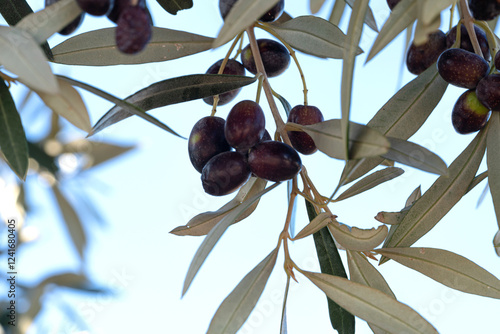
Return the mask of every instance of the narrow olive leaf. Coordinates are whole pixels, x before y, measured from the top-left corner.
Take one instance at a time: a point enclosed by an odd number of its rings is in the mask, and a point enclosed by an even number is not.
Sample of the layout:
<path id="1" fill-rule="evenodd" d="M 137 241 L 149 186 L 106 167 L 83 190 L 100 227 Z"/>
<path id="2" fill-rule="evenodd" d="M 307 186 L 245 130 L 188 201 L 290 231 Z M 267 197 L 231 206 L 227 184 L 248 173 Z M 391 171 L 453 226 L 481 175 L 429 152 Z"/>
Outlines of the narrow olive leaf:
<path id="1" fill-rule="evenodd" d="M 388 235 L 388 229 L 386 225 L 381 225 L 376 228 L 366 229 L 362 229 L 355 227 L 351 227 L 340 223 L 333 218 L 327 227 L 337 242 L 346 249 L 361 251 L 368 251 L 373 249 L 382 243 Z"/>
<path id="2" fill-rule="evenodd" d="M 342 59 L 346 48 L 345 42 L 346 36 L 341 29 L 324 19 L 314 16 L 300 16 L 273 28 L 279 35 L 282 39 L 295 49 L 314 56 L 328 58 Z M 359 55 L 363 52 L 358 46 L 355 51 L 355 55 Z"/>
<path id="3" fill-rule="evenodd" d="M 441 19 L 440 15 L 438 15 L 428 24 L 423 24 L 423 22 L 422 21 L 418 19 L 415 28 L 415 30 L 413 38 L 413 43 L 416 45 L 421 45 L 427 42 L 430 34 L 436 31 L 440 28 L 441 23 Z M 424 5 L 422 4 L 422 2 L 420 6 Z"/>
<path id="4" fill-rule="evenodd" d="M 313 234 L 313 238 L 315 243 L 316 251 L 322 273 L 338 276 L 344 278 L 348 278 L 338 251 L 335 242 L 327 228 L 326 227 Z M 333 328 L 342 334 L 355 334 L 355 317 L 327 296 L 327 300 L 330 320 Z M 312 204 L 306 200 L 306 207 L 308 215 L 310 221 L 312 221 L 318 216 Z"/>
<path id="5" fill-rule="evenodd" d="M 341 159 L 345 159 L 345 152 L 342 137 L 341 120 L 335 119 L 311 125 L 303 125 L 292 123 L 287 123 L 286 128 L 291 131 L 298 130 L 305 132 L 312 137 L 318 149 L 332 158 Z M 352 159 L 359 159 L 364 157 L 380 155 L 387 153 L 389 149 L 390 145 L 389 141 L 383 135 L 367 126 L 352 122 L 350 122 L 349 153 Z"/>
<path id="6" fill-rule="evenodd" d="M 500 299 L 500 280 L 490 273 L 478 265 L 464 257 L 446 250 L 430 248 L 399 248 L 384 248 L 375 251 L 386 257 L 392 259 L 433 279 L 451 288 L 464 292 L 482 296 Z"/>
<path id="7" fill-rule="evenodd" d="M 410 195 L 407 199 L 404 208 L 400 212 L 396 213 L 380 213 L 374 218 L 384 223 L 391 224 L 388 235 L 385 240 L 392 238 L 392 236 L 395 232 L 399 225 L 402 221 L 413 205 L 422 195 L 420 186 L 418 186 Z"/>
<path id="8" fill-rule="evenodd" d="M 32 35 L 34 39 L 38 44 L 42 44 L 44 42 L 55 33 L 58 32 L 70 23 L 83 12 L 82 11 L 75 0 L 62 0 L 56 2 L 49 6 L 35 13 L 32 13 L 24 17 L 20 22 L 16 24 L 16 28 L 22 29 Z"/>
<path id="9" fill-rule="evenodd" d="M 368 190 L 373 188 L 383 183 L 393 179 L 403 174 L 404 170 L 400 168 L 393 167 L 390 167 L 377 171 L 367 176 L 356 183 L 337 197 L 334 201 L 340 201 L 354 196 Z"/>
<path id="10" fill-rule="evenodd" d="M 489 127 L 487 137 L 487 155 L 488 177 L 488 183 L 494 206 L 498 225 L 500 228 L 500 114 L 496 112 L 491 115 L 489 122 Z"/>
<path id="11" fill-rule="evenodd" d="M 417 19 L 418 11 L 418 0 L 401 0 L 396 7 L 393 8 L 389 17 L 383 26 L 373 44 L 366 61 L 367 62 L 380 52 L 386 46 L 400 33 L 409 26 Z"/>
<path id="12" fill-rule="evenodd" d="M 328 225 L 332 219 L 332 215 L 328 213 L 324 212 L 323 212 L 318 215 L 308 224 L 293 238 L 291 240 L 295 241 L 304 238 L 313 234 L 317 232 Z"/>
<path id="13" fill-rule="evenodd" d="M 281 183 L 275 183 L 259 193 L 253 196 L 243 203 L 235 210 L 226 216 L 212 228 L 203 241 L 192 260 L 185 279 L 182 292 L 182 296 L 186 293 L 196 274 L 215 245 L 227 228 L 247 209 L 256 201 L 265 194 L 279 185 Z"/>
<path id="14" fill-rule="evenodd" d="M 130 114 L 127 115 L 136 115 L 172 134 L 181 138 L 184 138 L 170 128 L 166 125 L 154 117 L 146 113 L 144 110 L 137 106 L 126 101 L 120 99 L 93 86 L 88 85 L 84 83 L 62 76 L 58 75 L 58 78 L 62 79 L 68 82 L 72 85 L 86 90 L 94 94 L 115 104 Z M 94 130 L 89 135 L 97 133 Z"/>
<path id="15" fill-rule="evenodd" d="M 312 14 L 316 14 L 322 7 L 325 1 L 326 0 L 310 0 L 309 3 L 309 7 Z M 340 0 L 342 1 L 344 0 Z"/>
<path id="16" fill-rule="evenodd" d="M 13 73 L 27 85 L 31 88 L 36 90 L 54 94 L 58 92 L 58 87 L 57 82 L 44 54 L 37 43 L 29 33 L 17 28 L 4 26 L 0 26 L 0 63 L 4 68 Z"/>
<path id="17" fill-rule="evenodd" d="M 421 5 L 421 9 L 418 19 L 425 25 L 430 25 L 440 14 L 443 10 L 455 4 L 459 0 L 446 0 L 442 1 L 428 0 L 423 0 Z"/>
<path id="18" fill-rule="evenodd" d="M 164 10 L 173 15 L 176 15 L 178 11 L 189 9 L 193 7 L 193 1 L 191 0 L 157 0 L 158 3 Z"/>
<path id="19" fill-rule="evenodd" d="M 217 37 L 213 43 L 212 47 L 216 48 L 223 45 L 235 37 L 235 36 L 258 20 L 261 16 L 274 6 L 279 0 L 238 0 L 234 5 L 224 20 L 224 24 L 219 32 Z"/>
<path id="20" fill-rule="evenodd" d="M 351 281 L 365 285 L 379 290 L 396 299 L 396 298 L 388 284 L 380 273 L 368 260 L 365 255 L 364 255 L 359 252 L 347 250 L 347 256 L 349 268 L 350 278 Z M 387 334 L 388 332 L 372 324 L 368 323 L 369 326 L 375 334 Z"/>
<path id="21" fill-rule="evenodd" d="M 425 148 L 417 144 L 404 140 L 392 137 L 387 137 L 390 143 L 390 147 L 388 152 L 382 155 L 383 158 L 389 159 L 421 170 L 440 175 L 446 176 L 448 172 L 445 162 L 437 155 Z"/>
<path id="22" fill-rule="evenodd" d="M 440 101 L 448 85 L 439 75 L 435 66 L 429 68 L 398 91 L 376 114 L 368 123 L 367 125 L 372 128 L 387 136 L 406 140 L 412 136 L 424 123 Z M 346 184 L 364 175 L 382 162 L 384 158 L 378 157 L 359 160 L 347 161 L 341 179 L 342 184 Z"/>
<path id="23" fill-rule="evenodd" d="M 139 64 L 171 60 L 202 52 L 210 49 L 213 39 L 209 37 L 194 34 L 186 32 L 157 27 L 153 27 L 153 34 L 151 40 L 146 48 L 136 55 L 129 55 L 121 53 L 116 47 L 115 34 L 115 28 L 107 28 L 86 32 L 67 39 L 53 48 L 54 62 L 62 64 L 75 65 L 102 66 L 128 64 Z"/>
<path id="24" fill-rule="evenodd" d="M 215 95 L 248 85 L 256 81 L 257 77 L 251 77 L 231 75 L 203 74 L 197 74 L 178 77 L 161 81 L 153 84 L 133 94 L 125 99 L 126 104 L 132 104 L 145 111 L 165 106 L 207 97 Z M 93 129 L 92 134 L 95 134 L 107 127 L 133 115 L 129 107 L 126 111 L 120 99 L 121 105 L 118 104 L 109 110 L 96 124 Z"/>
<path id="25" fill-rule="evenodd" d="M 292 107 L 290 104 L 283 96 L 276 93 L 273 93 L 273 95 L 275 95 L 281 103 L 285 111 L 287 117 L 288 117 L 290 112 L 292 108 Z"/>
<path id="26" fill-rule="evenodd" d="M 365 24 L 369 27 L 376 32 L 378 32 L 378 28 L 374 16 L 373 12 L 370 7 L 368 7 L 364 21 Z M 355 0 L 345 0 L 345 1 L 352 9 L 354 6 L 354 4 Z"/>
<path id="27" fill-rule="evenodd" d="M 480 183 L 484 180 L 488 178 L 488 171 L 486 171 L 480 174 L 475 177 L 474 178 L 468 188 L 466 193 L 470 192 L 473 189 Z M 488 147 L 488 144 L 487 145 Z"/>
<path id="28" fill-rule="evenodd" d="M 343 62 L 341 84 L 341 131 L 343 146 L 344 159 L 347 161 L 351 159 L 357 159 L 357 157 L 350 152 L 349 142 L 350 136 L 350 113 L 354 72 L 355 59 L 362 32 L 364 19 L 368 8 L 369 0 L 359 0 L 354 3 L 351 14 L 348 27 L 347 36 L 345 43 L 346 50 L 343 56 Z"/>
<path id="29" fill-rule="evenodd" d="M 35 90 L 35 91 L 50 109 L 64 118 L 78 128 L 88 133 L 90 132 L 92 128 L 88 112 L 84 102 L 77 90 L 68 82 L 58 77 L 57 80 L 59 87 L 59 91 L 55 94 L 51 94 Z"/>
<path id="30" fill-rule="evenodd" d="M 245 185 L 241 187 L 235 198 L 216 211 L 212 212 L 207 212 L 199 214 L 194 217 L 185 225 L 179 226 L 172 230 L 170 233 L 181 236 L 200 236 L 208 234 L 212 228 L 226 216 L 248 199 L 264 190 L 267 183 L 265 180 L 258 178 L 252 177 Z M 250 215 L 256 208 L 259 202 L 259 199 L 236 219 L 235 223 L 244 219 Z"/>
<path id="31" fill-rule="evenodd" d="M 72 241 L 82 260 L 83 260 L 85 248 L 87 243 L 86 236 L 79 218 L 72 206 L 67 200 L 60 190 L 58 186 L 54 184 L 51 188 L 54 194 L 70 236 Z"/>
<path id="32" fill-rule="evenodd" d="M 28 147 L 26 137 L 19 113 L 18 112 L 14 101 L 11 95 L 8 87 L 4 81 L 0 79 L 0 148 L 7 163 L 12 170 L 21 180 L 25 180 L 28 169 L 28 161 L 29 157 L 28 152 Z"/>
<path id="33" fill-rule="evenodd" d="M 435 226 L 463 196 L 474 177 L 485 152 L 486 144 L 486 128 L 478 133 L 474 139 L 468 146 L 455 160 L 449 167 L 449 175 L 439 177 L 429 189 L 416 201 L 392 235 L 388 237 L 384 244 L 384 248 L 398 247 L 408 247 L 418 240 Z M 380 262 L 384 262 L 383 258 Z"/>
<path id="34" fill-rule="evenodd" d="M 290 279 L 291 281 L 290 275 L 287 275 L 287 280 L 285 288 L 283 301 L 282 312 L 282 317 L 280 325 L 280 334 L 287 334 L 287 314 L 286 309 L 289 291 L 290 285 Z"/>
<path id="35" fill-rule="evenodd" d="M 405 207 L 409 207 L 415 203 L 422 195 L 421 190 L 421 185 L 414 189 L 414 190 L 407 199 L 406 204 L 405 202 Z"/>
<path id="36" fill-rule="evenodd" d="M 25 0 L 0 0 L 0 13 L 7 23 L 12 26 L 16 25 L 22 18 L 34 12 L 29 5 Z"/>
<path id="37" fill-rule="evenodd" d="M 334 300 L 340 305 L 360 318 L 378 327 L 391 333 L 422 334 L 438 334 L 437 330 L 414 310 L 405 304 L 398 302 L 392 297 L 374 288 L 350 281 L 344 278 L 325 274 L 316 273 L 305 271 L 301 271 L 308 279 L 320 289 L 330 298 Z"/>
<path id="38" fill-rule="evenodd" d="M 38 164 L 40 169 L 42 169 L 54 175 L 56 175 L 59 170 L 59 168 L 55 161 L 55 158 L 47 154 L 45 150 L 40 146 L 40 143 L 35 143 L 28 141 L 27 143 L 28 145 L 29 157 L 35 160 Z"/>
<path id="39" fill-rule="evenodd" d="M 211 321 L 207 334 L 232 334 L 236 333 L 247 319 L 258 301 L 262 293 L 276 262 L 279 248 L 276 248 L 252 270 L 245 276 L 235 288 L 226 298 L 219 307 Z"/>
<path id="40" fill-rule="evenodd" d="M 343 0 L 338 0 L 340 1 L 335 1 L 334 5 L 330 14 L 328 21 L 337 26 L 339 25 L 344 13 L 346 5 L 346 2 Z"/>

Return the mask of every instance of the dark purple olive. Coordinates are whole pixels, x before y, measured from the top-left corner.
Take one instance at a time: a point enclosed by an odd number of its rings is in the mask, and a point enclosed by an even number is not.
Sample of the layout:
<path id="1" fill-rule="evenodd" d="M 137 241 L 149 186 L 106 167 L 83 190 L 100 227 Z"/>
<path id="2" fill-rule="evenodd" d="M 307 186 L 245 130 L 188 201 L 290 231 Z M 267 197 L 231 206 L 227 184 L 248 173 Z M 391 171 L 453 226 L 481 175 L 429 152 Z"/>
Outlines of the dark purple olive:
<path id="1" fill-rule="evenodd" d="M 82 11 L 91 15 L 98 16 L 102 16 L 107 14 L 111 9 L 113 5 L 113 0 L 76 0 L 77 3 L 82 10 Z"/>
<path id="2" fill-rule="evenodd" d="M 500 70 L 500 52 L 498 52 L 495 55 L 494 62 L 495 68 L 498 70 L 496 71 Z"/>
<path id="3" fill-rule="evenodd" d="M 285 46 L 276 41 L 268 39 L 259 39 L 257 41 L 265 71 L 268 77 L 275 77 L 281 74 L 289 67 L 290 61 L 290 55 Z M 241 62 L 246 69 L 253 74 L 257 74 L 257 69 L 250 45 L 248 45 L 242 50 L 241 57 Z"/>
<path id="4" fill-rule="evenodd" d="M 410 72 L 416 75 L 418 75 L 423 72 L 433 64 L 436 62 L 439 56 L 446 48 L 446 35 L 440 30 L 439 30 L 430 34 L 428 40 L 424 44 L 416 46 L 413 42 L 408 50 L 406 61 L 407 67 Z"/>
<path id="5" fill-rule="evenodd" d="M 481 49 L 484 56 L 486 60 L 490 60 L 489 46 L 485 32 L 480 28 L 474 25 L 474 29 Z M 474 49 L 468 33 L 466 28 L 462 23 L 461 28 L 461 38 L 459 48 L 472 52 L 474 52 Z M 455 43 L 456 37 L 456 25 L 448 33 L 446 40 L 446 47 L 449 48 Z"/>
<path id="6" fill-rule="evenodd" d="M 489 64 L 484 58 L 474 53 L 465 50 L 463 49 L 454 48 L 444 51 L 439 58 L 437 64 L 438 71 L 442 78 L 449 83 L 462 88 L 474 89 L 482 78 L 488 74 L 489 70 Z"/>
<path id="7" fill-rule="evenodd" d="M 279 182 L 291 179 L 297 175 L 300 171 L 302 166 L 301 160 L 299 154 L 290 146 L 284 143 L 276 141 L 265 141 L 260 143 L 251 149 L 248 155 L 248 163 L 253 174 L 260 178 L 271 181 Z"/>
<path id="8" fill-rule="evenodd" d="M 256 102 L 249 100 L 244 100 L 233 106 L 227 117 L 225 127 L 225 136 L 228 143 L 233 147 L 237 149 L 247 149 L 252 147 L 261 141 L 265 131 L 265 116 L 260 106 Z"/>
<path id="9" fill-rule="evenodd" d="M 59 31 L 59 34 L 64 35 L 69 35 L 73 33 L 80 26 L 83 21 L 85 15 L 86 14 L 82 13 L 79 15 L 71 22 Z M 45 6 L 47 7 L 59 1 L 60 0 L 45 0 Z"/>
<path id="10" fill-rule="evenodd" d="M 468 90 L 461 95 L 454 106 L 452 113 L 452 123 L 455 130 L 461 134 L 467 134 L 481 130 L 486 124 L 488 119 L 489 111 L 478 99 L 474 90 Z"/>
<path id="11" fill-rule="evenodd" d="M 203 169 L 201 177 L 203 187 L 206 193 L 216 196 L 222 196 L 233 192 L 242 186 L 250 177 L 250 171 L 245 156 L 239 153 L 234 151 L 230 152 L 224 152 L 217 155 L 210 159 Z"/>
<path id="12" fill-rule="evenodd" d="M 323 116 L 321 112 L 318 108 L 313 106 L 297 105 L 290 111 L 289 116 L 287 121 L 303 125 L 309 125 L 318 123 L 324 121 Z M 318 150 L 313 140 L 307 133 L 298 131 L 289 131 L 288 136 L 290 140 L 293 147 L 299 152 L 306 155 L 312 154 Z"/>
<path id="13" fill-rule="evenodd" d="M 114 4 L 110 11 L 109 11 L 107 15 L 108 19 L 115 23 L 117 23 L 120 15 L 125 8 L 131 6 L 131 0 L 114 0 Z M 139 0 L 137 4 L 137 6 L 139 6 L 143 7 L 146 11 L 150 20 L 152 26 L 153 22 L 153 21 L 150 13 L 148 8 L 147 8 L 145 0 Z"/>
<path id="14" fill-rule="evenodd" d="M 151 38 L 152 34 L 152 24 L 146 8 L 139 5 L 137 6 L 128 6 L 122 11 L 118 20 L 115 34 L 117 47 L 122 52 L 128 54 L 135 54 L 144 49 Z"/>
<path id="15" fill-rule="evenodd" d="M 478 99 L 484 106 L 490 110 L 500 111 L 500 74 L 492 74 L 483 78 L 478 84 L 476 88 L 476 94 Z"/>
<path id="16" fill-rule="evenodd" d="M 223 74 L 232 75 L 241 75 L 241 76 L 245 74 L 245 69 L 241 63 L 235 60 L 229 59 L 224 69 Z M 218 105 L 224 105 L 232 101 L 237 95 L 241 90 L 241 88 L 240 88 L 224 93 L 220 94 L 219 97 Z M 215 63 L 207 70 L 206 74 L 218 74 L 221 64 L 222 66 L 223 58 Z M 211 96 L 203 99 L 204 102 L 210 105 L 212 105 L 215 99 Z"/>
<path id="17" fill-rule="evenodd" d="M 387 0 L 387 3 L 391 11 L 392 11 L 395 6 L 401 1 L 399 0 Z"/>
<path id="18" fill-rule="evenodd" d="M 270 22 L 274 21 L 280 17 L 283 12 L 284 8 L 284 0 L 280 0 L 276 5 L 272 7 L 269 11 L 262 16 L 259 20 L 265 22 Z M 222 18 L 225 19 L 234 5 L 238 0 L 219 0 L 219 10 Z"/>
<path id="19" fill-rule="evenodd" d="M 231 150 L 231 148 L 227 142 L 224 135 L 224 130 L 225 120 L 219 117 L 211 116 L 200 119 L 194 126 L 188 139 L 188 153 L 192 164 L 197 171 L 201 173 L 203 168 L 211 158 L 220 153 Z"/>
<path id="20" fill-rule="evenodd" d="M 284 0 L 280 0 L 276 5 L 272 7 L 269 11 L 262 16 L 259 20 L 263 22 L 273 22 L 277 20 L 282 14 L 284 10 Z"/>
<path id="21" fill-rule="evenodd" d="M 499 1 L 495 0 L 469 0 L 469 7 L 473 17 L 477 20 L 487 21 L 492 20 L 497 17 L 500 13 L 500 5 Z"/>

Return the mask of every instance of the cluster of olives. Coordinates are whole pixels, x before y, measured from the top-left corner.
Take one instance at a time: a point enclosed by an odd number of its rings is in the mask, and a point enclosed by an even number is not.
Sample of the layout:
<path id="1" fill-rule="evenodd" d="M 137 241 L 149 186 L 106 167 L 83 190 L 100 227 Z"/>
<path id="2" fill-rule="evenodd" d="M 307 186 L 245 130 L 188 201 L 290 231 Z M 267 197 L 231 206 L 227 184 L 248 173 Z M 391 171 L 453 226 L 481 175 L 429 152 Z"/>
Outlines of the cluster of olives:
<path id="1" fill-rule="evenodd" d="M 134 54 L 144 49 L 150 40 L 152 35 L 152 19 L 146 4 L 145 0 L 75 0 L 84 13 L 80 15 L 73 21 L 61 30 L 59 34 L 68 35 L 74 32 L 79 26 L 83 20 L 85 13 L 95 16 L 106 16 L 117 25 L 115 36 L 117 48 L 123 53 Z M 48 6 L 60 0 L 45 0 L 45 5 Z"/>
<path id="2" fill-rule="evenodd" d="M 262 110 L 258 103 L 249 100 L 245 100 L 234 105 L 228 115 L 226 120 L 215 116 L 210 116 L 200 119 L 194 126 L 189 137 L 188 147 L 189 157 L 195 169 L 201 172 L 201 179 L 204 190 L 209 194 L 219 196 L 228 194 L 238 189 L 248 180 L 252 173 L 256 176 L 271 181 L 279 182 L 290 179 L 300 172 L 302 165 L 299 155 L 293 148 L 282 142 L 272 140 L 265 128 L 265 118 Z"/>
<path id="3" fill-rule="evenodd" d="M 476 54 L 466 27 L 461 24 L 460 29 L 460 40 L 457 48 L 450 48 L 455 44 L 457 36 L 457 26 L 453 27 L 447 34 L 439 30 L 430 34 L 427 42 L 421 45 L 412 44 L 408 51 L 406 61 L 408 70 L 412 73 L 418 75 L 437 62 L 438 73 L 447 82 L 458 87 L 468 89 L 458 99 L 452 110 L 452 125 L 459 134 L 465 134 L 478 131 L 486 125 L 490 111 L 500 110 L 500 74 L 496 73 L 490 74 L 491 70 L 488 61 L 490 57 L 490 50 L 485 32 L 477 26 L 473 27 L 481 50 L 482 56 Z M 475 19 L 484 20 L 489 20 L 496 17 L 500 12 L 500 4 L 495 0 L 480 1 L 469 0 L 469 5 Z M 494 61 L 495 68 L 500 69 L 500 55 L 496 54 Z M 399 1 L 388 1 L 388 5 L 392 9 Z"/>

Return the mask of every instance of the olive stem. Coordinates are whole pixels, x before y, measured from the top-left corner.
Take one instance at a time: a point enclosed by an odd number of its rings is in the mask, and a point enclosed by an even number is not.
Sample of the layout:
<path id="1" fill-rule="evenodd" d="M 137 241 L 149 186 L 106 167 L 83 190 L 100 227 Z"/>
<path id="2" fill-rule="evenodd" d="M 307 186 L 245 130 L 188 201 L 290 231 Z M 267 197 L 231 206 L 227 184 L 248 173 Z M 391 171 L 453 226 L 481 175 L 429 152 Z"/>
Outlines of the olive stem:
<path id="1" fill-rule="evenodd" d="M 267 24 L 256 23 L 256 27 L 260 28 L 269 33 L 279 40 L 287 49 L 295 63 L 299 72 L 302 81 L 303 87 L 304 101 L 304 105 L 308 105 L 308 101 L 307 96 L 308 91 L 306 83 L 305 76 L 298 60 L 295 52 L 291 46 L 285 41 Z"/>
<path id="2" fill-rule="evenodd" d="M 243 39 L 242 38 L 243 32 L 241 32 L 235 39 L 231 45 L 219 69 L 218 74 L 223 74 L 225 67 L 226 66 L 230 56 L 239 40 Z M 216 114 L 216 110 L 219 100 L 219 95 L 215 95 L 214 98 L 213 107 L 211 112 L 211 116 L 213 116 Z"/>
<path id="3" fill-rule="evenodd" d="M 257 72 L 262 73 L 263 77 L 263 88 L 274 119 L 277 127 L 277 130 L 285 143 L 291 146 L 291 143 L 288 137 L 287 133 L 285 129 L 285 124 L 282 119 L 280 115 L 272 93 L 272 90 L 264 67 L 255 35 L 254 33 L 253 26 L 249 26 L 246 30 L 248 37 L 249 37 L 250 45 L 255 63 L 256 64 Z"/>
<path id="4" fill-rule="evenodd" d="M 484 56 L 480 47 L 474 28 L 474 20 L 471 15 L 467 0 L 460 0 L 460 9 L 461 17 L 468 33 L 472 44 L 474 49 L 474 52 L 484 58 Z M 458 26 L 457 28 L 457 35 L 458 33 Z"/>

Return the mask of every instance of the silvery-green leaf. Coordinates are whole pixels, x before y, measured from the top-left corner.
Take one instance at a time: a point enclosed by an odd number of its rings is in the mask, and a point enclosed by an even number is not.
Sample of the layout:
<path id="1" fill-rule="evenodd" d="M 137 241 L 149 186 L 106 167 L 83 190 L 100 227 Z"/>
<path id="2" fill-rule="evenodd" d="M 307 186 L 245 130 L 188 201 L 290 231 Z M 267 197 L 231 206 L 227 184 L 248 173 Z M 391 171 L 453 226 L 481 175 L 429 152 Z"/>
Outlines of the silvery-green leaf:
<path id="1" fill-rule="evenodd" d="M 361 229 L 354 226 L 350 227 L 344 224 L 339 223 L 333 218 L 328 225 L 328 229 L 339 244 L 346 249 L 361 251 L 368 251 L 373 249 L 382 243 L 388 235 L 388 229 L 386 225 L 381 225 L 376 228 L 366 229 Z"/>
<path id="2" fill-rule="evenodd" d="M 488 176 L 488 183 L 494 206 L 498 225 L 500 228 L 500 113 L 496 112 L 493 112 L 489 121 L 489 127 L 487 137 L 487 154 Z"/>

